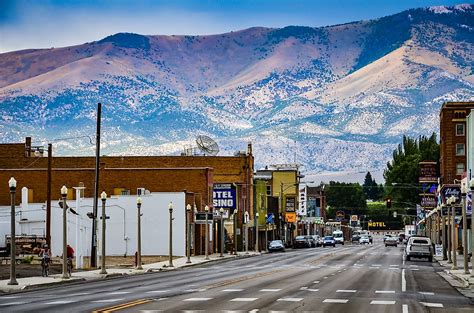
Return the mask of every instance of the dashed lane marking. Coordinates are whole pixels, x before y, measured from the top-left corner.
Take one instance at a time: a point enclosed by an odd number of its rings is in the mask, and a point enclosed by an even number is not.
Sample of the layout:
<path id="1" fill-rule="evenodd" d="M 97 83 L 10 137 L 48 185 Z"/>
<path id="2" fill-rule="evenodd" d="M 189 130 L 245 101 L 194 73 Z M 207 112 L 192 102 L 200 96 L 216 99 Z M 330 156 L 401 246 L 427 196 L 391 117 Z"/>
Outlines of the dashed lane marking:
<path id="1" fill-rule="evenodd" d="M 392 305 L 396 303 L 396 301 L 392 301 L 380 300 L 374 300 L 370 302 L 370 304 L 383 305 Z"/>
<path id="2" fill-rule="evenodd" d="M 356 290 L 338 290 L 335 292 L 340 293 L 354 293 L 358 291 Z"/>
<path id="3" fill-rule="evenodd" d="M 116 298 L 114 299 L 106 299 L 91 301 L 93 303 L 106 303 L 113 302 L 122 301 L 125 299 L 121 298 Z"/>
<path id="4" fill-rule="evenodd" d="M 302 298 L 281 298 L 276 301 L 283 302 L 298 302 L 304 299 Z"/>
<path id="5" fill-rule="evenodd" d="M 118 291 L 114 292 L 106 293 L 106 295 L 115 295 L 128 294 L 132 292 L 129 291 Z"/>
<path id="6" fill-rule="evenodd" d="M 317 284 L 321 283 L 319 282 L 321 281 L 315 281 L 312 283 Z"/>
<path id="7" fill-rule="evenodd" d="M 27 303 L 25 302 L 8 302 L 10 303 L 6 303 L 0 304 L 0 306 L 6 306 L 21 305 Z"/>
<path id="8" fill-rule="evenodd" d="M 19 296 L 2 296 L 1 298 L 0 296 L 0 300 L 7 299 L 15 299 L 21 297 Z"/>
<path id="9" fill-rule="evenodd" d="M 407 304 L 403 304 L 402 307 L 402 313 L 408 313 L 408 305 Z"/>
<path id="10" fill-rule="evenodd" d="M 163 310 L 140 310 L 141 313 L 154 313 L 163 312 Z"/>
<path id="11" fill-rule="evenodd" d="M 442 308 L 443 306 L 443 304 L 439 303 L 432 303 L 424 302 L 420 302 L 420 304 L 422 304 L 424 306 L 429 307 L 433 307 Z"/>
<path id="12" fill-rule="evenodd" d="M 313 289 L 309 288 L 304 290 L 307 290 L 305 291 L 316 292 L 320 290 L 318 289 Z"/>
<path id="13" fill-rule="evenodd" d="M 277 292 L 283 290 L 281 289 L 261 289 L 260 292 Z"/>
<path id="14" fill-rule="evenodd" d="M 211 300 L 213 298 L 187 298 L 189 299 L 185 299 L 182 301 L 193 302 L 202 302 Z"/>
<path id="15" fill-rule="evenodd" d="M 346 299 L 327 299 L 323 300 L 323 303 L 339 303 L 343 304 L 348 302 L 350 300 Z"/>
<path id="16" fill-rule="evenodd" d="M 405 269 L 402 269 L 402 292 L 406 292 L 406 284 L 405 273 Z"/>
<path id="17" fill-rule="evenodd" d="M 305 290 L 309 288 L 305 286 L 306 287 L 301 287 L 300 290 Z"/>
<path id="18" fill-rule="evenodd" d="M 78 301 L 68 300 L 59 300 L 57 301 L 47 302 L 43 304 L 48 305 L 52 305 L 63 304 L 67 304 L 75 302 L 76 302 Z"/>
<path id="19" fill-rule="evenodd" d="M 419 294 L 426 295 L 434 296 L 434 292 L 418 292 Z"/>
<path id="20" fill-rule="evenodd" d="M 329 277 L 326 276 L 324 277 L 323 278 L 323 279 L 327 279 Z"/>
<path id="21" fill-rule="evenodd" d="M 225 289 L 220 292 L 240 292 L 244 290 L 242 289 Z"/>
<path id="22" fill-rule="evenodd" d="M 259 298 L 235 298 L 229 301 L 233 302 L 251 302 L 256 300 Z"/>
<path id="23" fill-rule="evenodd" d="M 396 292 L 392 290 L 376 290 L 375 293 L 386 294 L 393 294 Z"/>
<path id="24" fill-rule="evenodd" d="M 185 292 L 202 292 L 208 290 L 204 288 L 202 289 L 189 289 L 183 291 Z"/>
<path id="25" fill-rule="evenodd" d="M 150 294 L 157 293 L 165 293 L 170 291 L 168 290 L 151 290 L 153 291 L 148 291 L 144 293 Z"/>

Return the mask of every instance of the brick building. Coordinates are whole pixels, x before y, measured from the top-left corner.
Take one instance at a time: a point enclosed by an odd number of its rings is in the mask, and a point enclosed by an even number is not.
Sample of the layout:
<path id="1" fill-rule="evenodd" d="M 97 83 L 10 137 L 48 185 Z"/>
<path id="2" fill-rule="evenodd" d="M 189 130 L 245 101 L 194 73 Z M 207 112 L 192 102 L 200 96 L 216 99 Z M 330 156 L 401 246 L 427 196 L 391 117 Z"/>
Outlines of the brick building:
<path id="1" fill-rule="evenodd" d="M 442 105 L 440 112 L 440 184 L 452 184 L 455 178 L 456 179 L 460 180 L 466 171 L 466 157 L 467 153 L 466 146 L 466 117 L 474 107 L 474 102 L 447 102 Z"/>
<path id="2" fill-rule="evenodd" d="M 99 193 L 103 190 L 109 195 L 120 194 L 136 195 L 139 190 L 148 190 L 152 192 L 180 192 L 184 190 L 188 192 L 186 202 L 190 204 L 196 203 L 198 210 L 202 211 L 205 205 L 209 205 L 212 211 L 213 195 L 213 184 L 218 183 L 230 183 L 235 185 L 237 190 L 237 205 L 239 212 L 247 211 L 253 217 L 253 168 L 254 160 L 250 143 L 247 153 L 241 153 L 235 156 L 106 156 L 100 158 Z M 26 186 L 29 190 L 29 202 L 43 203 L 47 201 L 48 171 L 48 157 L 43 156 L 42 149 L 38 154 L 31 145 L 31 138 L 26 138 L 26 143 L 0 144 L 0 182 L 4 181 L 4 188 L 0 188 L 0 205 L 10 205 L 10 196 L 8 188 L 8 180 L 13 176 L 17 181 L 17 191 Z M 95 172 L 95 157 L 59 157 L 51 156 L 51 197 L 53 201 L 60 198 L 60 187 L 65 184 L 70 190 L 69 199 L 74 199 L 75 195 L 71 187 L 80 186 L 85 186 L 84 197 L 93 197 Z M 20 201 L 20 197 L 16 197 L 17 205 Z M 241 224 L 241 213 L 238 220 Z M 196 249 L 200 248 L 196 241 Z"/>

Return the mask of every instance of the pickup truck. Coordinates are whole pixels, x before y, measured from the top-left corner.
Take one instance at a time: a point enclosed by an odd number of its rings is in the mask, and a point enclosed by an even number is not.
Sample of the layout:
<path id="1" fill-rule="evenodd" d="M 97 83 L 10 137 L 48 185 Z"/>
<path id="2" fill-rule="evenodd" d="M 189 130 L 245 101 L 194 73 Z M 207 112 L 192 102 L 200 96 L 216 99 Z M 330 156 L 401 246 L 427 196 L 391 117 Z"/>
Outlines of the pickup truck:
<path id="1" fill-rule="evenodd" d="M 428 258 L 428 262 L 432 262 L 433 256 L 432 246 L 430 238 L 425 237 L 413 236 L 409 238 L 406 246 L 405 251 L 406 260 L 408 261 L 412 258 Z"/>

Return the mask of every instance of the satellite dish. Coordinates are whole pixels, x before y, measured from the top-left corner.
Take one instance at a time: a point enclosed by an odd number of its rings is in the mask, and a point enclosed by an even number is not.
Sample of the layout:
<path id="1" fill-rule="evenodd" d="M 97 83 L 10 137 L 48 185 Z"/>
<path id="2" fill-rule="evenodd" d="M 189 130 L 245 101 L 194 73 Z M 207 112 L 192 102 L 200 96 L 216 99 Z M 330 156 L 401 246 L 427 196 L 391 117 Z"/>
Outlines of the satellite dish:
<path id="1" fill-rule="evenodd" d="M 207 136 L 203 135 L 200 135 L 196 138 L 196 142 L 199 149 L 205 154 L 215 156 L 219 152 L 219 148 L 217 143 L 214 140 Z"/>

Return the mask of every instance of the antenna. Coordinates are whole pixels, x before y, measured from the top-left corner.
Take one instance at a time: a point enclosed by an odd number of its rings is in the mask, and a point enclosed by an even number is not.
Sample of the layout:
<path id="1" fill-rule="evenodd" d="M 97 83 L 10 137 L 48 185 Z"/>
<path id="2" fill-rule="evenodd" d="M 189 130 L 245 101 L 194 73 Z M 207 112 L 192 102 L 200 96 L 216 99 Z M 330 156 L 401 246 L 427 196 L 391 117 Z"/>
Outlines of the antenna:
<path id="1" fill-rule="evenodd" d="M 206 155 L 206 154 L 214 156 L 218 154 L 219 150 L 218 144 L 212 139 L 210 137 L 203 135 L 199 135 L 196 139 L 196 143 L 199 149 Z"/>

